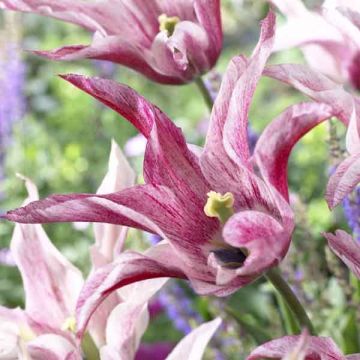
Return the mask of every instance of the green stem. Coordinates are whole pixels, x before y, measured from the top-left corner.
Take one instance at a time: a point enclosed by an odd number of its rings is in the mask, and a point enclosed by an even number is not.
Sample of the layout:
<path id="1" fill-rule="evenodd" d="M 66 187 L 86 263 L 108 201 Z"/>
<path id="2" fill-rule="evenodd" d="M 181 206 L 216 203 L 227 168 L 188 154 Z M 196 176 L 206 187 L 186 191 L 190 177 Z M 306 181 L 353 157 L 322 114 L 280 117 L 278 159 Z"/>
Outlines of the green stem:
<path id="1" fill-rule="evenodd" d="M 210 113 L 212 110 L 212 108 L 214 103 L 210 93 L 205 84 L 202 78 L 203 77 L 199 77 L 197 78 L 196 78 L 195 82 L 201 93 L 204 99 L 206 104 L 208 106 Z"/>
<path id="2" fill-rule="evenodd" d="M 316 335 L 314 328 L 304 308 L 290 287 L 281 275 L 279 269 L 273 268 L 268 271 L 265 275 L 266 279 L 271 283 L 280 294 L 283 298 L 288 306 L 295 316 L 301 328 L 307 328 L 307 329 L 311 335 Z"/>

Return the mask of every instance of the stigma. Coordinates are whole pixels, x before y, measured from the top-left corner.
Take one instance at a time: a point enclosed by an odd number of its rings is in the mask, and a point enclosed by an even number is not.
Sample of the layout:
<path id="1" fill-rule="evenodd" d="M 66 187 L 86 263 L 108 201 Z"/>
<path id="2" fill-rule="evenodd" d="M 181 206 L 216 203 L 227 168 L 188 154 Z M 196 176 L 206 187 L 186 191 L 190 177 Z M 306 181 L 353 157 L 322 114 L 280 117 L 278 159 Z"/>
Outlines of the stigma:
<path id="1" fill-rule="evenodd" d="M 63 324 L 61 328 L 62 331 L 71 331 L 69 332 L 75 333 L 76 331 L 76 320 L 74 316 L 66 318 L 66 319 Z"/>
<path id="2" fill-rule="evenodd" d="M 170 17 L 169 17 L 165 14 L 161 14 L 158 18 L 159 26 L 159 30 L 162 31 L 166 32 L 166 33 L 168 37 L 172 36 L 175 30 L 176 25 L 180 22 L 180 18 L 176 16 Z"/>
<path id="3" fill-rule="evenodd" d="M 217 217 L 224 224 L 234 213 L 234 197 L 232 193 L 228 192 L 223 195 L 214 191 L 210 191 L 207 195 L 208 199 L 204 207 L 205 214 L 209 217 Z"/>

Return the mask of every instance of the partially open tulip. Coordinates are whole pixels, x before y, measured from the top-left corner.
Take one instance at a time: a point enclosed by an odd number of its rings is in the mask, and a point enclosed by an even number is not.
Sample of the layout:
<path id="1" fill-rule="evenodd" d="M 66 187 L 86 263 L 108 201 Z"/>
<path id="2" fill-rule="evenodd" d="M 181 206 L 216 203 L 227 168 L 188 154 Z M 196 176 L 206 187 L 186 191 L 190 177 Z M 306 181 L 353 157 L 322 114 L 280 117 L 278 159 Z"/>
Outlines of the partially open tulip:
<path id="1" fill-rule="evenodd" d="M 155 81 L 168 84 L 182 84 L 190 81 L 211 69 L 216 63 L 222 47 L 222 29 L 220 13 L 220 0 L 99 0 L 95 1 L 77 0 L 64 0 L 60 2 L 56 0 L 0 0 L 0 8 L 35 13 L 56 18 L 81 26 L 94 34 L 91 45 L 75 45 L 67 46 L 51 51 L 37 51 L 38 54 L 53 60 L 74 60 L 87 58 L 92 59 L 106 60 L 126 66 L 140 72 Z"/>
<path id="2" fill-rule="evenodd" d="M 320 11 L 312 11 L 307 9 L 301 0 L 268 0 L 272 3 L 286 16 L 287 20 L 286 24 L 278 29 L 274 49 L 278 51 L 288 48 L 295 48 L 300 47 L 305 57 L 307 62 L 313 69 L 330 77 L 334 80 L 343 83 L 349 83 L 356 89 L 360 89 L 360 4 L 355 0 L 328 0 L 324 1 Z"/>

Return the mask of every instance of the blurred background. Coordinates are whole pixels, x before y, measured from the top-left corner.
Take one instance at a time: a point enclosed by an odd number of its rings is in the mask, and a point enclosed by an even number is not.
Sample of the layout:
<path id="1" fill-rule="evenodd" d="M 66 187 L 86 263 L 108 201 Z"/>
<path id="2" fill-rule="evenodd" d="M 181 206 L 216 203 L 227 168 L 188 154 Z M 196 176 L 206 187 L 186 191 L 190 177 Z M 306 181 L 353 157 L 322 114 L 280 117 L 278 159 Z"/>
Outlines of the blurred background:
<path id="1" fill-rule="evenodd" d="M 209 113 L 198 89 L 193 84 L 176 87 L 155 84 L 128 69 L 105 62 L 86 61 L 69 63 L 47 61 L 26 51 L 32 49 L 51 49 L 66 44 L 90 43 L 90 35 L 75 26 L 40 16 L 0 12 L 0 212 L 20 206 L 26 195 L 22 181 L 15 176 L 17 172 L 29 177 L 38 185 L 41 197 L 54 193 L 95 192 L 106 172 L 111 139 L 115 139 L 128 156 L 141 181 L 143 144 L 135 129 L 117 114 L 59 78 L 56 74 L 73 73 L 100 76 L 128 84 L 165 111 L 184 132 L 189 143 L 203 144 Z M 318 127 L 302 140 L 293 153 L 289 168 L 289 180 L 292 193 L 292 203 L 297 215 L 297 226 L 290 252 L 282 266 L 284 272 L 294 289 L 312 314 L 316 314 L 315 325 L 322 335 L 331 335 L 346 352 L 360 352 L 359 339 L 349 338 L 349 332 L 357 334 L 356 328 L 359 320 L 345 269 L 326 249 L 320 233 L 338 228 L 349 229 L 341 208 L 330 214 L 324 199 L 324 188 L 333 165 L 329 158 L 331 143 L 328 123 Z M 196 325 L 219 314 L 225 319 L 225 324 L 207 353 L 208 359 L 242 359 L 255 344 L 284 333 L 284 329 L 294 329 L 294 324 L 288 324 L 284 305 L 269 285 L 260 280 L 228 299 L 196 298 L 186 283 L 173 281 L 161 292 L 152 305 L 153 319 L 143 341 L 156 343 L 159 339 L 175 342 Z M 207 84 L 216 91 L 223 73 L 232 56 L 242 53 L 249 55 L 257 41 L 260 20 L 268 10 L 263 1 L 237 0 L 222 0 L 225 39 L 224 49 L 215 71 L 206 76 Z M 253 142 L 267 124 L 289 105 L 304 99 L 300 94 L 270 79 L 261 79 L 251 108 L 249 136 Z M 88 249 L 93 242 L 92 226 L 75 226 L 71 224 L 45 225 L 47 233 L 57 247 L 86 274 L 90 267 Z M 9 307 L 23 306 L 23 293 L 20 275 L 13 262 L 8 248 L 13 229 L 12 223 L 0 222 L 0 304 Z M 149 237 L 132 230 L 126 246 L 137 249 L 144 249 L 149 246 Z M 300 51 L 292 50 L 271 57 L 273 63 L 303 61 Z M 334 122 L 331 133 L 333 142 L 343 147 L 344 129 Z M 310 7 L 316 6 L 320 1 L 307 1 Z M 278 308 L 286 315 L 278 317 Z"/>

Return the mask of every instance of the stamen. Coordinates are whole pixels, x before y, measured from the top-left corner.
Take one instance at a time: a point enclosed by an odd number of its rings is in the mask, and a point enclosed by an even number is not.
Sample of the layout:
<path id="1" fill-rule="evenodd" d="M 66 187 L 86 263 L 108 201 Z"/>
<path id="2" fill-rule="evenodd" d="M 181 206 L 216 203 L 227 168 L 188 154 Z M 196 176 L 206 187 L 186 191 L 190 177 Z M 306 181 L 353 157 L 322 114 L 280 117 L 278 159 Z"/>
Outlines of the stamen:
<path id="1" fill-rule="evenodd" d="M 233 204 L 234 206 L 234 197 L 232 193 L 228 192 L 223 195 L 214 191 L 210 191 L 207 195 L 208 199 L 204 209 L 205 214 L 209 217 L 217 217 L 224 224 L 234 213 Z"/>
<path id="2" fill-rule="evenodd" d="M 25 342 L 27 342 L 35 339 L 36 337 L 35 333 L 27 326 L 26 325 L 23 325 L 19 326 L 19 337 Z"/>
<path id="3" fill-rule="evenodd" d="M 166 14 L 162 14 L 158 17 L 159 25 L 159 30 L 161 31 L 165 31 L 168 37 L 172 36 L 174 32 L 176 24 L 180 22 L 180 18 L 176 16 L 170 17 L 169 18 Z"/>
<path id="4" fill-rule="evenodd" d="M 61 330 L 65 331 L 69 331 L 73 333 L 77 332 L 76 331 L 76 321 L 75 317 L 68 317 L 64 322 L 61 328 Z"/>

